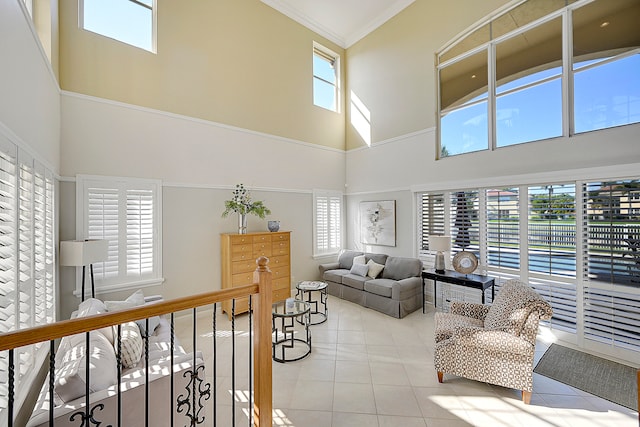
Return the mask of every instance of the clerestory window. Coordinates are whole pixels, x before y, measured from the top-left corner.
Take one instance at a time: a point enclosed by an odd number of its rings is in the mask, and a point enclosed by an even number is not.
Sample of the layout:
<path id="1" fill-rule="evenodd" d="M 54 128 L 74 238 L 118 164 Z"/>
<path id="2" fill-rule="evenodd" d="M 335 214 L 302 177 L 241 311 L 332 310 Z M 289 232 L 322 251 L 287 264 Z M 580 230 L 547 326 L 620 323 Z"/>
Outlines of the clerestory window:
<path id="1" fill-rule="evenodd" d="M 314 105 L 336 112 L 338 111 L 339 97 L 339 56 L 330 50 L 314 42 L 313 51 L 313 99 Z"/>
<path id="2" fill-rule="evenodd" d="M 155 36 L 156 32 L 156 20 L 155 16 L 156 6 L 156 0 L 80 0 L 80 12 L 81 28 L 151 52 L 156 52 Z"/>
<path id="3" fill-rule="evenodd" d="M 438 158 L 536 141 L 640 122 L 640 34 L 637 30 L 637 21 L 640 17 L 640 3 L 636 0 L 585 0 L 570 2 L 563 0 L 536 1 L 527 0 L 482 24 L 437 54 L 439 126 L 439 143 Z"/>

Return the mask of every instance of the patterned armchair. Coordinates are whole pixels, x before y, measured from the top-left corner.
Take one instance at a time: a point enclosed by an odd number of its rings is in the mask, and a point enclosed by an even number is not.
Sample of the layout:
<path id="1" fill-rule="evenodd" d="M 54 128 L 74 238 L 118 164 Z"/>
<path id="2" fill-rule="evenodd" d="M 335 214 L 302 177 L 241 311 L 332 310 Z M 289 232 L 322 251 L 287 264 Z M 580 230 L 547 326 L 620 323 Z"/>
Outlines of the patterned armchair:
<path id="1" fill-rule="evenodd" d="M 510 280 L 502 286 L 493 304 L 489 306 L 469 303 L 455 302 L 451 304 L 450 313 L 436 312 L 435 317 L 435 345 L 434 362 L 439 382 L 443 383 L 443 372 L 500 386 L 522 390 L 522 399 L 525 404 L 529 404 L 533 385 L 533 364 L 536 336 L 540 319 L 550 319 L 552 315 L 552 306 L 526 284 L 516 280 Z"/>

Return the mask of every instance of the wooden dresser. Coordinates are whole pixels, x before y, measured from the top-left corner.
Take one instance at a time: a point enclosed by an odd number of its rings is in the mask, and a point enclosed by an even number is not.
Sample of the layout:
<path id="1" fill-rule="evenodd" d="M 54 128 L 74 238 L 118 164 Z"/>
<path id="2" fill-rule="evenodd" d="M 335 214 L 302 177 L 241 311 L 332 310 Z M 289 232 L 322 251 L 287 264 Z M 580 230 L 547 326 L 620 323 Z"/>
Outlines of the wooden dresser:
<path id="1" fill-rule="evenodd" d="M 261 255 L 269 258 L 269 267 L 272 273 L 273 302 L 284 300 L 291 296 L 290 245 L 290 232 L 285 230 L 280 232 L 266 232 L 242 234 L 221 234 L 221 289 L 251 284 L 253 280 L 253 274 L 257 267 L 256 261 Z M 248 311 L 248 298 L 241 298 L 236 300 L 235 313 L 240 314 Z M 222 302 L 222 309 L 231 319 L 232 300 Z"/>

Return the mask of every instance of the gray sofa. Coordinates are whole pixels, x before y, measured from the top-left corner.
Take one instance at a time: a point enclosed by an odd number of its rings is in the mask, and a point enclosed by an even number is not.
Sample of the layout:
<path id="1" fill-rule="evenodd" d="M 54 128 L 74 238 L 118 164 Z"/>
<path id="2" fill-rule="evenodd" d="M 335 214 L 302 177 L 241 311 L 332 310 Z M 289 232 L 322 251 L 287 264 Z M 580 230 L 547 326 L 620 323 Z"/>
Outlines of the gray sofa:
<path id="1" fill-rule="evenodd" d="M 422 307 L 422 281 L 421 277 L 422 263 L 419 259 L 389 256 L 385 254 L 367 253 L 347 250 L 340 255 L 337 262 L 322 264 L 319 267 L 321 277 L 328 285 L 329 294 L 381 312 L 397 318 L 402 318 L 408 314 Z M 354 267 L 354 258 L 357 264 L 363 264 L 362 256 L 364 256 L 364 264 L 367 268 L 358 265 Z M 385 267 L 376 275 L 381 266 Z"/>

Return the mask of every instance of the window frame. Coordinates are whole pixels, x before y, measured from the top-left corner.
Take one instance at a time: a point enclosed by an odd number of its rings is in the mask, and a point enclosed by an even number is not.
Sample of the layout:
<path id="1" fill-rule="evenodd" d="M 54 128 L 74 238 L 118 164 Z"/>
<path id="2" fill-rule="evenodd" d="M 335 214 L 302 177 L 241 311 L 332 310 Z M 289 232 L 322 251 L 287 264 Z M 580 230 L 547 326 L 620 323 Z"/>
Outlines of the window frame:
<path id="1" fill-rule="evenodd" d="M 509 13 L 533 0 L 522 0 L 500 10 L 478 23 L 450 42 L 435 54 L 437 119 L 436 128 L 435 160 L 439 160 L 446 157 L 473 153 L 479 151 L 493 151 L 517 145 L 559 138 L 570 138 L 578 134 L 616 127 L 637 124 L 637 120 L 576 132 L 576 108 L 575 76 L 582 72 L 635 55 L 640 55 L 640 48 L 627 48 L 596 64 L 574 69 L 574 54 L 573 37 L 574 29 L 573 16 L 574 12 L 593 2 L 602 0 L 577 0 L 560 8 L 553 9 L 544 15 L 533 16 L 532 20 L 508 32 L 491 36 L 491 25 L 497 22 Z M 540 139 L 530 138 L 499 146 L 497 139 L 497 100 L 506 93 L 496 94 L 496 75 L 497 47 L 503 42 L 522 35 L 555 19 L 561 19 L 562 30 L 562 68 L 560 76 L 552 79 L 546 79 L 545 83 L 560 79 L 561 85 L 561 115 L 558 119 L 561 127 L 561 134 L 557 136 L 550 136 Z M 487 94 L 488 147 L 450 154 L 443 142 L 443 119 L 450 113 L 454 113 L 479 103 L 475 102 L 452 104 L 443 109 L 441 103 L 442 82 L 441 73 L 445 69 L 480 52 L 486 52 L 488 59 L 487 70 L 488 80 L 485 93 Z M 480 41 L 478 33 L 485 29 L 487 34 Z M 460 49 L 466 43 L 474 43 L 467 48 Z M 532 88 L 537 86 L 529 84 L 525 88 Z"/>
<path id="2" fill-rule="evenodd" d="M 117 276 L 105 279 L 101 276 L 106 263 L 94 263 L 95 276 L 95 294 L 124 290 L 134 290 L 143 287 L 154 286 L 164 282 L 162 271 L 162 184 L 161 180 L 123 177 L 113 177 L 89 175 L 77 175 L 76 180 L 76 238 L 80 240 L 90 238 L 101 238 L 90 234 L 88 230 L 89 225 L 87 191 L 91 188 L 107 189 L 117 191 L 118 200 L 117 204 L 118 214 L 118 241 L 117 246 L 110 244 L 109 251 L 109 264 L 117 264 Z M 134 275 L 128 274 L 127 267 L 127 192 L 140 190 L 151 191 L 153 211 L 152 242 L 153 258 L 153 267 L 151 273 Z M 74 295 L 81 296 L 81 269 L 77 269 Z M 116 258 L 111 254 L 116 253 Z"/>
<path id="3" fill-rule="evenodd" d="M 314 41 L 313 43 L 312 58 L 312 99 L 313 105 L 336 113 L 340 113 L 341 98 L 340 97 L 341 78 L 340 69 L 340 55 L 320 44 Z M 322 105 L 316 103 L 316 97 L 315 84 L 316 80 L 333 86 L 334 92 L 334 97 L 335 109 L 328 108 Z M 320 58 L 330 64 L 334 71 L 335 80 L 335 84 L 325 79 L 320 76 L 316 75 L 315 67 L 313 63 L 316 57 Z"/>
<path id="4" fill-rule="evenodd" d="M 149 49 L 143 46 L 137 45 L 112 35 L 104 34 L 91 29 L 86 28 L 85 23 L 85 6 L 84 4 L 86 0 L 79 0 L 78 7 L 78 20 L 79 28 L 125 44 L 134 47 L 153 53 L 157 53 L 157 0 L 152 0 L 152 4 L 151 7 L 140 1 L 134 0 L 119 0 L 122 1 L 127 1 L 137 6 L 151 10 L 151 45 Z"/>
<path id="5" fill-rule="evenodd" d="M 320 257 L 338 254 L 343 249 L 344 235 L 344 196 L 342 192 L 325 190 L 313 190 L 313 257 Z M 338 203 L 339 214 L 337 220 L 338 222 L 336 231 L 336 225 L 332 223 L 331 216 L 327 214 L 325 222 L 319 215 L 318 204 L 324 200 L 328 203 L 332 201 Z M 328 242 L 327 247 L 320 247 L 320 240 Z M 335 245 L 329 244 L 332 240 L 336 241 Z M 319 234 L 323 235 L 321 240 Z"/>

